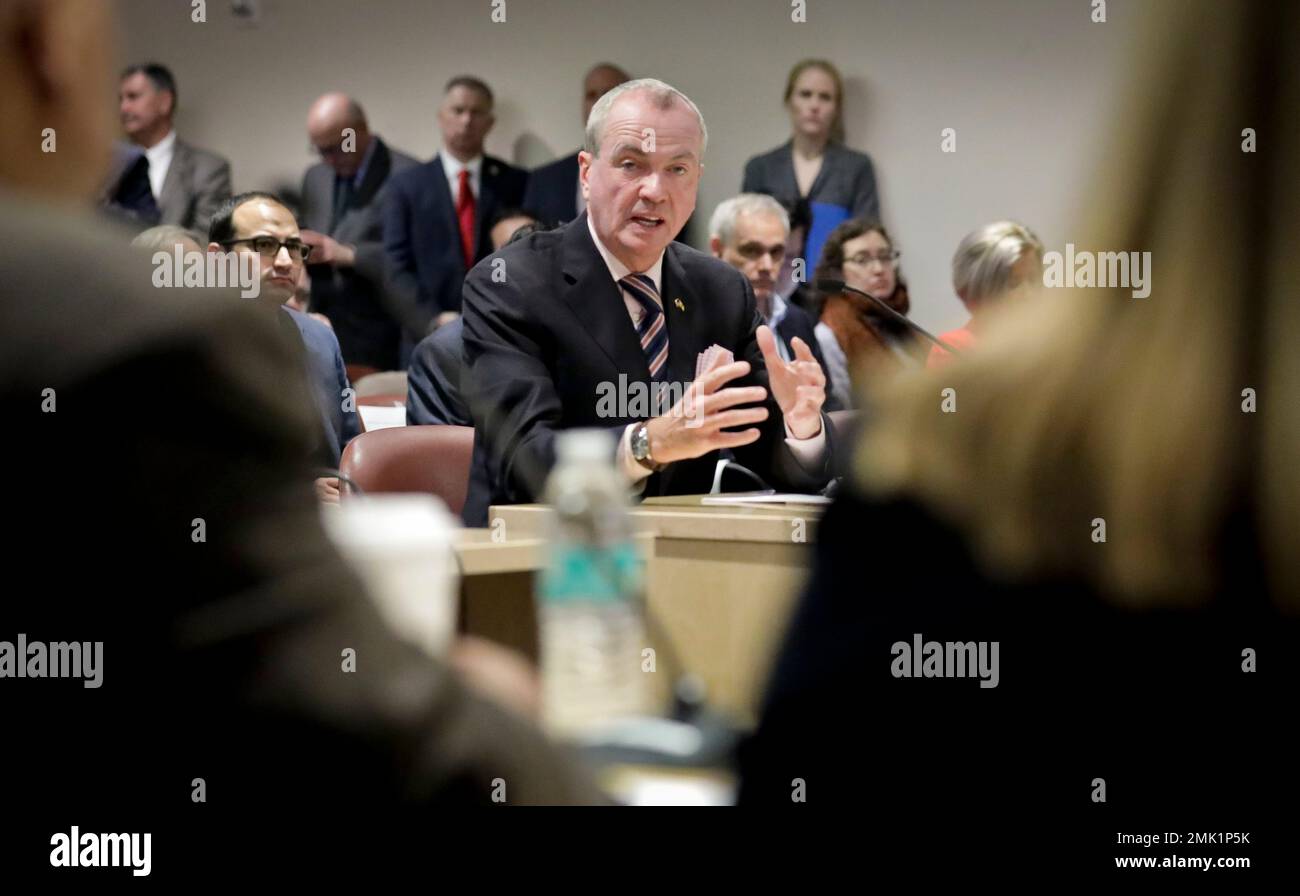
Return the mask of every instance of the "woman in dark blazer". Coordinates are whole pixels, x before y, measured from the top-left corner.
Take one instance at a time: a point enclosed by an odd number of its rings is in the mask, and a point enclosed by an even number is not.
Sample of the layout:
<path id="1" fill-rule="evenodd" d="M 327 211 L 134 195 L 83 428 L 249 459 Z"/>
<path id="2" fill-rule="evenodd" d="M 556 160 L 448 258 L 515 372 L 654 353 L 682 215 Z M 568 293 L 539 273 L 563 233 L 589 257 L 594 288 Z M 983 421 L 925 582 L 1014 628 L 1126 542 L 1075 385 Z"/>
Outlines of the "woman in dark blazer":
<path id="1" fill-rule="evenodd" d="M 746 163 L 741 191 L 770 194 L 791 211 L 801 201 L 807 202 L 813 216 L 801 257 L 812 259 L 819 257 L 823 241 L 834 227 L 850 217 L 881 218 L 873 163 L 867 154 L 844 147 L 842 117 L 843 88 L 839 71 L 827 60 L 807 59 L 796 64 L 790 72 L 783 99 L 792 124 L 791 140 L 769 152 L 753 157 Z"/>
<path id="2" fill-rule="evenodd" d="M 1121 286 L 1072 290 L 1019 308 L 973 351 L 941 370 L 894 380 L 874 398 L 849 487 L 819 524 L 816 568 L 776 666 L 758 730 L 742 751 L 741 803 L 854 806 L 854 837 L 866 821 L 877 856 L 909 849 L 952 864 L 953 848 L 987 847 L 980 864 L 1015 873 L 1025 860 L 1055 861 L 1056 872 L 1116 871 L 1117 857 L 1233 859 L 1290 847 L 1300 789 L 1293 730 L 1300 644 L 1300 467 L 1295 460 L 1300 384 L 1294 346 L 1300 335 L 1289 234 L 1300 207 L 1295 135 L 1249 154 L 1223 135 L 1242 121 L 1290 122 L 1299 81 L 1300 8 L 1152 0 L 1146 46 L 1166 47 L 1128 77 L 1136 114 L 1116 122 L 1117 145 L 1079 237 L 1090 247 L 1159 247 L 1161 276 L 1148 300 Z M 1234 831 L 1198 847 L 1190 835 Z M 1228 264 L 1204 264 L 1208 247 Z M 957 403 L 945 414 L 943 391 Z"/>

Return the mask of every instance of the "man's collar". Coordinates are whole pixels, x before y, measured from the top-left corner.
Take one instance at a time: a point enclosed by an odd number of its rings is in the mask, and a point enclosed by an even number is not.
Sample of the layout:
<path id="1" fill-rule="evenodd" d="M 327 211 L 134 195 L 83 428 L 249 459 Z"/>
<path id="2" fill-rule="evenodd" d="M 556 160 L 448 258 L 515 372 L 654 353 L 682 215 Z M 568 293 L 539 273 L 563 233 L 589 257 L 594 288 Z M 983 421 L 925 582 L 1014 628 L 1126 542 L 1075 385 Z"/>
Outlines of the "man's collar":
<path id="1" fill-rule="evenodd" d="M 770 310 L 771 312 L 766 322 L 772 327 L 776 327 L 783 319 L 786 313 L 787 305 L 786 300 L 773 288 L 770 302 L 771 306 Z"/>
<path id="2" fill-rule="evenodd" d="M 169 155 L 173 152 L 176 139 L 176 133 L 174 128 L 169 131 L 165 137 L 153 146 L 146 149 L 142 148 L 145 155 L 152 161 L 158 158 Z"/>
<path id="3" fill-rule="evenodd" d="M 462 163 L 449 152 L 444 150 L 439 153 L 445 171 L 448 177 L 453 179 L 457 177 L 461 169 L 468 169 L 473 177 L 477 177 L 480 173 L 484 158 L 481 153 L 466 163 Z"/>
<path id="4" fill-rule="evenodd" d="M 621 282 L 624 277 L 633 272 L 616 257 L 602 242 L 596 233 L 592 219 L 589 212 L 586 216 L 588 229 L 594 243 L 606 265 L 613 279 L 617 282 Z M 641 272 L 652 279 L 658 292 L 662 293 L 663 283 L 662 272 L 664 260 L 664 252 L 662 252 L 648 270 Z"/>

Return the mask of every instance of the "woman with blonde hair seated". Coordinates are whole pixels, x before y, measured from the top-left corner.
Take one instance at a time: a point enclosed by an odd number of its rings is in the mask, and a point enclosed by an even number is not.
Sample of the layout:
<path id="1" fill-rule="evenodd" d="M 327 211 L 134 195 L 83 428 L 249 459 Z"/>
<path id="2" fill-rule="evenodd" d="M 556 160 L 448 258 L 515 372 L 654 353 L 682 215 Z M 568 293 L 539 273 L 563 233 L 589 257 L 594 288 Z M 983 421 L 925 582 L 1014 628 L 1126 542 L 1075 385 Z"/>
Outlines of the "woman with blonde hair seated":
<path id="1" fill-rule="evenodd" d="M 943 333 L 939 339 L 959 351 L 973 347 L 989 312 L 1009 299 L 1013 305 L 1027 292 L 1042 284 L 1043 247 L 1037 236 L 1026 227 L 1013 221 L 997 221 L 979 228 L 963 238 L 952 258 L 952 279 L 954 290 L 972 317 L 963 327 Z M 957 356 L 933 345 L 927 359 L 927 367 L 941 367 Z"/>
<path id="2" fill-rule="evenodd" d="M 758 730 L 741 752 L 741 802 L 789 805 L 800 787 L 808 804 L 845 803 L 870 824 L 875 849 L 912 846 L 941 857 L 976 842 L 989 848 L 980 861 L 1002 869 L 1049 856 L 1059 873 L 1116 867 L 1117 855 L 1251 857 L 1272 845 L 1289 848 L 1300 790 L 1293 721 L 1300 684 L 1300 400 L 1300 263 L 1292 245 L 1300 208 L 1300 9 L 1298 5 L 1151 0 L 1139 70 L 1130 74 L 1132 110 L 1115 115 L 1116 146 L 1097 168 L 1104 176 L 1072 243 L 1088 252 L 1149 251 L 1154 265 L 1145 299 L 1124 286 L 1051 290 L 988 333 L 978 349 L 941 370 L 893 379 L 877 388 L 849 482 L 819 524 L 815 569 L 775 669 Z M 1211 831 L 1246 832 L 1250 843 L 1194 848 L 1162 837 L 1159 850 L 1130 846 L 1115 833 Z M 1261 134 L 1255 151 L 1242 151 L 1243 126 Z"/>

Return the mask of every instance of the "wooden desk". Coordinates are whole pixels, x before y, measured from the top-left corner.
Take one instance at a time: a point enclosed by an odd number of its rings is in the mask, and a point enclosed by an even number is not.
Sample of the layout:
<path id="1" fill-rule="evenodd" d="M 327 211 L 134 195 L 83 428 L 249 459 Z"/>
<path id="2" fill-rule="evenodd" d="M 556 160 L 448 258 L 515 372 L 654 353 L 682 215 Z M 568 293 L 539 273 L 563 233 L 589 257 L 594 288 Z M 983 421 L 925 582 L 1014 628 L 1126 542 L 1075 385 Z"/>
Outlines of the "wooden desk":
<path id="1" fill-rule="evenodd" d="M 674 653 L 684 669 L 702 678 L 712 704 L 752 723 L 779 641 L 805 578 L 821 508 L 808 506 L 735 507 L 700 506 L 698 496 L 649 500 L 632 511 L 633 522 L 646 560 L 647 610 L 661 631 L 649 630 L 647 646 L 656 648 L 655 693 L 666 699 L 676 674 Z M 462 629 L 516 647 L 537 658 L 536 612 L 532 602 L 532 575 L 543 563 L 543 540 L 551 509 L 541 505 L 517 505 L 491 508 L 492 529 L 467 530 L 458 549 L 464 573 L 462 585 Z"/>

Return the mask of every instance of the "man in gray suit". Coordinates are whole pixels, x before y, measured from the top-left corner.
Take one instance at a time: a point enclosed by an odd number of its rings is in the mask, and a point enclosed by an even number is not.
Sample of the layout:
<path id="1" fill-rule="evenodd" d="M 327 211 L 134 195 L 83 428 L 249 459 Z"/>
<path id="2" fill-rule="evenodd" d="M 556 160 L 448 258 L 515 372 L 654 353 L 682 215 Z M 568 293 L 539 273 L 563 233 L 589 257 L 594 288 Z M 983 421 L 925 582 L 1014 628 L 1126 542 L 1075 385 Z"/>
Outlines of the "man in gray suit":
<path id="1" fill-rule="evenodd" d="M 379 136 L 371 133 L 362 106 L 342 93 L 326 93 L 313 103 L 306 122 L 309 138 L 323 160 L 306 171 L 302 188 L 302 240 L 312 247 L 310 273 L 312 308 L 330 318 L 347 364 L 368 366 L 383 370 L 397 369 L 402 315 L 397 298 L 384 291 L 384 253 L 382 239 L 382 204 L 390 176 L 418 164 L 414 158 L 388 147 Z"/>
<path id="2" fill-rule="evenodd" d="M 0 101 L 8 126 L 0 137 L 0 263 L 6 273 L 7 299 L 0 303 L 0 410 L 16 435 L 3 441 L 7 511 L 22 521 L 6 548 L 40 573 L 39 587 L 8 594 L 2 638 L 101 645 L 103 687 L 86 687 L 78 680 L 5 679 L 5 711 L 24 720 L 24 733 L 7 732 L 0 784 L 7 805 L 21 807 L 21 835 L 0 837 L 0 860 L 8 877 L 50 871 L 49 835 L 73 819 L 94 818 L 107 830 L 162 831 L 202 867 L 217 859 L 249 867 L 283 845 L 283 835 L 320 836 L 351 819 L 396 818 L 393 807 L 600 800 L 588 780 L 524 719 L 477 696 L 450 669 L 392 631 L 324 533 L 307 478 L 305 455 L 314 420 L 302 370 L 282 329 L 235 291 L 194 286 L 186 301 L 153 286 L 149 255 L 125 250 L 120 234 L 103 231 L 70 204 L 93 196 L 111 140 L 93 87 L 107 79 L 112 22 L 105 4 L 83 0 L 0 3 L 0 44 L 29 50 L 0 56 Z M 227 857 L 223 838 L 198 834 L 236 820 L 248 841 Z M 35 135 L 48 126 L 59 134 L 58 153 L 42 153 Z"/>
<path id="3" fill-rule="evenodd" d="M 119 146 L 102 201 L 111 208 L 121 209 L 146 226 L 162 223 L 206 232 L 211 216 L 219 204 L 231 195 L 231 175 L 228 160 L 178 139 L 173 124 L 178 95 L 175 81 L 169 69 L 156 63 L 130 66 L 122 74 L 119 87 L 119 115 L 129 143 Z"/>

